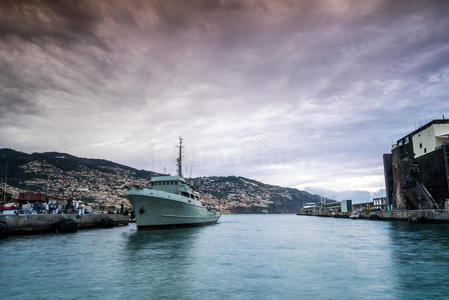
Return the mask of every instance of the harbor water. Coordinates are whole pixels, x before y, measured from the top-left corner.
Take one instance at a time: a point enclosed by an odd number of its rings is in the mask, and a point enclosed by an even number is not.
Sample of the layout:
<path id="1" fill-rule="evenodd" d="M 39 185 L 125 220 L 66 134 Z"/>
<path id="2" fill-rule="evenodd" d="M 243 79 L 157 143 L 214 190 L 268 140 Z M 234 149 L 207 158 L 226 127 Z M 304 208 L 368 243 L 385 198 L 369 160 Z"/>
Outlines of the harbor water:
<path id="1" fill-rule="evenodd" d="M 172 230 L 137 231 L 134 224 L 107 229 L 89 229 L 70 234 L 49 234 L 14 236 L 0 241 L 0 281 L 2 285 L 0 299 L 76 299 L 87 298 L 110 299 L 347 299 L 400 299 L 447 298 L 449 294 L 449 225 L 411 224 L 404 222 L 387 222 L 313 217 L 290 215 L 223 215 L 218 225 Z"/>

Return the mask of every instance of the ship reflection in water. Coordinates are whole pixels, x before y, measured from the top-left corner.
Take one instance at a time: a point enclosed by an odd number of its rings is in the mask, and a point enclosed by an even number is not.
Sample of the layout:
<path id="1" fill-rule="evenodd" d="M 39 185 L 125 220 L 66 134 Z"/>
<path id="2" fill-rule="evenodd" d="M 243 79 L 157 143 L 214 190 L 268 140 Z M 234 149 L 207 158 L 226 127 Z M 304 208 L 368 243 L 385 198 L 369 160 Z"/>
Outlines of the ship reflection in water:
<path id="1" fill-rule="evenodd" d="M 209 226 L 170 230 L 138 231 L 134 225 L 98 230 L 82 230 L 72 234 L 52 234 L 12 237 L 0 241 L 0 265 L 2 269 L 0 280 L 5 283 L 2 289 L 2 297 L 6 299 L 41 298 L 111 298 L 116 299 L 141 297 L 147 299 L 330 299 L 401 299 L 446 298 L 449 285 L 445 277 L 449 272 L 449 225 L 412 224 L 361 220 L 356 222 L 348 219 L 316 218 L 291 215 L 224 215 L 219 224 Z"/>

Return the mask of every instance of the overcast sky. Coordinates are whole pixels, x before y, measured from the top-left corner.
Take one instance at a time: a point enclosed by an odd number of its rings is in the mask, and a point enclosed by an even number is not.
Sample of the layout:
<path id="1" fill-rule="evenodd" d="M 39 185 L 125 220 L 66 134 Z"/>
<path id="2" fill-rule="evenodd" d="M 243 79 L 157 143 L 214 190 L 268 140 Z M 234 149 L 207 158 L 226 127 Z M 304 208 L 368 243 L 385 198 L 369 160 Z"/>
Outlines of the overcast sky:
<path id="1" fill-rule="evenodd" d="M 323 188 L 336 191 L 351 190 L 376 191 L 384 187 L 382 154 L 390 151 L 391 143 L 427 119 L 449 115 L 449 1 L 372 1 L 368 0 L 252 1 L 14 1 L 0 1 L 0 146 L 27 152 L 58 151 L 85 157 L 103 158 L 149 170 L 175 172 L 174 152 L 178 137 L 182 136 L 186 145 L 186 176 L 235 175 L 249 177 L 267 183 L 300 188 Z"/>

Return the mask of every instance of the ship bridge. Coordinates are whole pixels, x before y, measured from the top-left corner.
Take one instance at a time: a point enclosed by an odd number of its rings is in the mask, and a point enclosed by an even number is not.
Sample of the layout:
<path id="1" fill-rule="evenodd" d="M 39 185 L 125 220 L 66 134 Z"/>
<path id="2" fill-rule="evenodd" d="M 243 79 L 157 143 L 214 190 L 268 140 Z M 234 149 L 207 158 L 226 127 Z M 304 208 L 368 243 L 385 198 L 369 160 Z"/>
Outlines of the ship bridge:
<path id="1" fill-rule="evenodd" d="M 179 194 L 189 198 L 199 200 L 199 193 L 195 191 L 191 185 L 184 177 L 180 176 L 158 176 L 156 177 L 152 177 L 150 181 L 150 188 L 157 190 L 165 191 L 167 192 Z"/>

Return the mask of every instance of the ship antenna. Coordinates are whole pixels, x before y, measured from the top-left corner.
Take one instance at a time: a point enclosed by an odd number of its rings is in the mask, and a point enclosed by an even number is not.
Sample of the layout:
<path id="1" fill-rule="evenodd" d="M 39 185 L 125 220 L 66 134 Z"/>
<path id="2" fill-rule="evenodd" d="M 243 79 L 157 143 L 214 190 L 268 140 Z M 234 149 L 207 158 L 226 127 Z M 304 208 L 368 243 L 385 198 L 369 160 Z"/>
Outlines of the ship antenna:
<path id="1" fill-rule="evenodd" d="M 179 137 L 179 156 L 177 160 L 178 174 L 178 176 L 182 177 L 182 147 L 182 141 L 183 141 L 182 137 Z"/>

